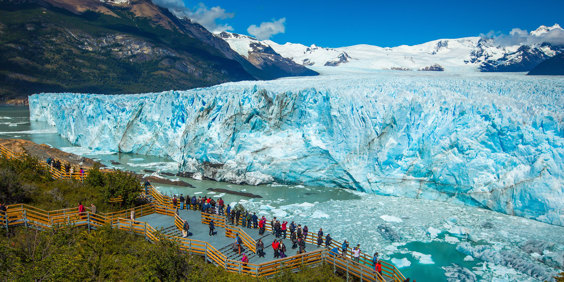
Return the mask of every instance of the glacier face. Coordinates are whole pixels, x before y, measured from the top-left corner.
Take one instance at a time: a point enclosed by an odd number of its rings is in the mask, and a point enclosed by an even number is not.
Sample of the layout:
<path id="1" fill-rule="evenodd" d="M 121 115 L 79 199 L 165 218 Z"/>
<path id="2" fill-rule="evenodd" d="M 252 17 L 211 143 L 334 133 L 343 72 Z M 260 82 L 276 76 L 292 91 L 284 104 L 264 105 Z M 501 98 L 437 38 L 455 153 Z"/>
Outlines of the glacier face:
<path id="1" fill-rule="evenodd" d="M 29 96 L 31 119 L 46 121 L 55 126 L 60 134 L 74 144 L 95 149 L 168 156 L 180 163 L 181 170 L 220 181 L 254 184 L 274 182 L 315 186 L 336 186 L 385 195 L 394 195 L 459 202 L 564 226 L 564 79 L 527 77 L 522 75 L 472 74 L 465 75 L 414 73 L 376 72 L 371 74 L 348 76 L 337 75 L 312 78 L 295 78 L 272 81 L 229 83 L 207 88 L 136 95 L 44 94 Z"/>

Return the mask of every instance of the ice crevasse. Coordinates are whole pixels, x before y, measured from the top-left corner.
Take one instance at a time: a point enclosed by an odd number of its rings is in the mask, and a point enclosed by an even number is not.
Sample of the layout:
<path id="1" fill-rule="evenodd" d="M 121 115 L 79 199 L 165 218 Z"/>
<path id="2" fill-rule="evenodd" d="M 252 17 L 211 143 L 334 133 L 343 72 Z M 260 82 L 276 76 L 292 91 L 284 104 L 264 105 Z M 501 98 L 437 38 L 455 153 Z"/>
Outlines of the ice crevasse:
<path id="1" fill-rule="evenodd" d="M 58 133 L 76 145 L 103 150 L 167 156 L 180 163 L 181 170 L 195 176 L 236 183 L 258 184 L 272 182 L 349 188 L 378 194 L 453 201 L 534 219 L 553 224 L 564 225 L 564 79 L 493 75 L 415 75 L 382 73 L 366 75 L 282 79 L 274 81 L 228 83 L 207 88 L 134 95 L 107 95 L 56 93 L 32 95 L 29 99 L 32 120 L 46 121 L 57 128 Z"/>

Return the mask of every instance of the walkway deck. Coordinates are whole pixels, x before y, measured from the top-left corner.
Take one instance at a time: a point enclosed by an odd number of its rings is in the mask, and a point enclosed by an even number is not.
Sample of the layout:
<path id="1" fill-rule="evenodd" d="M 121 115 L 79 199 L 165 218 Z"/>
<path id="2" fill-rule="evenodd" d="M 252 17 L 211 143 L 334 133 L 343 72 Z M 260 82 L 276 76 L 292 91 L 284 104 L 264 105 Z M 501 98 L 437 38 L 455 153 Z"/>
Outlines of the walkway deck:
<path id="1" fill-rule="evenodd" d="M 181 250 L 203 256 L 209 261 L 231 272 L 243 273 L 257 277 L 265 277 L 274 275 L 285 269 L 297 270 L 325 263 L 330 265 L 335 270 L 346 274 L 347 280 L 350 276 L 369 281 L 393 281 L 400 282 L 406 279 L 392 263 L 382 261 L 383 277 L 374 272 L 370 256 L 362 254 L 359 263 L 352 261 L 351 249 L 345 256 L 341 257 L 324 248 L 318 248 L 314 245 L 315 239 L 312 233 L 306 239 L 306 253 L 297 255 L 289 239 L 284 240 L 288 257 L 283 259 L 274 259 L 271 244 L 275 238 L 269 231 L 271 227 L 267 224 L 266 233 L 262 236 L 258 234 L 258 230 L 226 224 L 223 216 L 200 213 L 199 211 L 181 210 L 176 214 L 170 197 L 162 195 L 154 187 L 149 186 L 143 195 L 150 200 L 149 204 L 117 212 L 94 214 L 88 211 L 80 213 L 74 208 L 52 211 L 47 211 L 23 204 L 9 205 L 7 213 L 0 213 L 0 225 L 8 229 L 14 226 L 24 226 L 40 230 L 44 230 L 63 225 L 93 229 L 106 225 L 125 230 L 144 236 L 151 241 L 172 240 L 179 242 Z M 244 247 L 250 249 L 244 251 L 249 257 L 249 265 L 243 265 L 241 258 L 231 247 L 235 233 L 241 235 Z M 70 175 L 42 163 L 40 164 L 50 171 L 53 178 L 62 179 L 80 179 L 82 175 Z M 265 258 L 260 258 L 252 251 L 258 239 L 262 239 L 265 247 Z M 22 156 L 11 151 L 0 145 L 0 158 L 21 158 Z M 181 238 L 181 219 L 188 220 L 191 234 L 188 238 Z M 208 225 L 203 223 L 213 217 L 216 223 L 216 236 L 209 236 Z M 132 211 L 139 216 L 135 221 L 127 219 Z M 340 243 L 333 239 L 331 249 L 340 247 Z M 164 236 L 159 236 L 159 229 Z"/>
<path id="2" fill-rule="evenodd" d="M 229 259 L 240 260 L 242 257 L 230 252 L 231 245 L 235 242 L 233 238 L 226 237 L 225 232 L 225 228 L 219 227 L 215 228 L 216 236 L 209 236 L 209 230 L 208 225 L 202 224 L 202 217 L 200 211 L 184 210 L 180 210 L 179 215 L 182 219 L 187 220 L 190 226 L 190 234 L 187 239 L 192 239 L 209 242 L 214 247 L 223 253 L 227 255 Z M 271 245 L 275 237 L 272 233 L 267 231 L 264 235 L 259 235 L 258 229 L 243 228 L 246 233 L 255 240 L 262 239 L 265 246 L 265 255 L 263 258 L 259 257 L 251 251 L 243 250 L 249 258 L 249 263 L 258 264 L 275 260 L 274 256 L 274 252 Z M 137 218 L 136 221 L 145 222 L 158 230 L 162 228 L 164 234 L 180 236 L 182 232 L 174 226 L 174 217 L 160 214 L 153 214 Z M 283 240 L 287 250 L 287 255 L 293 255 L 297 253 L 297 249 L 292 249 L 292 242 L 288 239 Z M 323 247 L 319 248 L 315 245 L 306 243 L 306 252 L 322 249 Z"/>

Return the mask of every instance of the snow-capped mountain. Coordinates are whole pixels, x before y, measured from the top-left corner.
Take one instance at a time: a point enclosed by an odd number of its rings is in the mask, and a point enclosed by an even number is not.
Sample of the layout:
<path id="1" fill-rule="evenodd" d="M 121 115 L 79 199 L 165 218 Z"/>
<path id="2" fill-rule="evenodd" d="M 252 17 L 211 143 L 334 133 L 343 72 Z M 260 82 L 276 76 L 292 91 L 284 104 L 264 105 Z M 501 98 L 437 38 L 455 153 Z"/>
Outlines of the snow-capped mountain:
<path id="1" fill-rule="evenodd" d="M 455 39 L 440 39 L 412 46 L 404 45 L 393 47 L 382 47 L 364 44 L 338 48 L 325 48 L 314 45 L 306 46 L 302 44 L 292 43 L 279 44 L 270 40 L 260 41 L 249 36 L 224 33 L 230 36 L 222 36 L 236 52 L 246 57 L 261 51 L 253 47 L 259 45 L 266 49 L 271 49 L 282 56 L 291 60 L 297 64 L 315 68 L 322 71 L 329 71 L 333 67 L 352 69 L 385 69 L 408 70 L 438 70 L 443 69 L 448 71 L 457 70 L 488 71 L 529 71 L 541 62 L 563 51 L 564 47 L 541 41 L 547 34 L 552 32 L 564 32 L 560 25 L 556 24 L 550 27 L 542 26 L 526 35 L 532 39 L 524 42 L 510 44 L 499 42 L 496 38 L 484 37 L 467 37 Z"/>
<path id="2" fill-rule="evenodd" d="M 230 44 L 230 47 L 242 56 L 246 58 L 251 64 L 265 72 L 277 74 L 281 70 L 292 75 L 302 76 L 317 75 L 318 73 L 309 69 L 303 65 L 297 63 L 292 60 L 282 56 L 272 49 L 269 44 L 257 40 L 249 36 L 226 32 L 222 32 L 215 35 L 221 38 Z"/>

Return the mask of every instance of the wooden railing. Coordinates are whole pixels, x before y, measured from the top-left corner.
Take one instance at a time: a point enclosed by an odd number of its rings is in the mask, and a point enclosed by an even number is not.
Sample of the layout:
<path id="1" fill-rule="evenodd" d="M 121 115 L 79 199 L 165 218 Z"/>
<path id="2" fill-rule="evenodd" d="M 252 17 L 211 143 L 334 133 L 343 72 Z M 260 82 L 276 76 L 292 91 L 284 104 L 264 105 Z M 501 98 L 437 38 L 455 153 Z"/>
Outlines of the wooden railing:
<path id="1" fill-rule="evenodd" d="M 161 238 L 177 241 L 181 250 L 192 253 L 202 255 L 211 262 L 226 269 L 227 271 L 247 274 L 257 277 L 271 276 L 278 273 L 283 269 L 293 269 L 323 263 L 331 264 L 337 270 L 343 271 L 347 276 L 351 275 L 362 280 L 375 281 L 383 281 L 385 277 L 394 281 L 401 282 L 406 279 L 395 266 L 382 260 L 383 277 L 374 271 L 371 257 L 362 253 L 358 263 L 352 260 L 352 248 L 348 248 L 347 254 L 340 256 L 341 243 L 333 240 L 329 248 L 292 256 L 260 264 L 250 264 L 245 265 L 240 261 L 231 260 L 207 242 L 163 234 L 159 235 L 158 231 L 147 223 L 130 219 L 131 211 L 135 210 L 135 218 L 155 213 L 173 217 L 176 228 L 182 229 L 183 221 L 177 214 L 171 198 L 160 193 L 152 185 L 148 185 L 146 193 L 154 199 L 151 203 L 133 208 L 115 212 L 94 214 L 89 211 L 82 213 L 78 213 L 78 208 L 72 208 L 48 211 L 24 204 L 9 205 L 6 213 L 0 213 L 0 223 L 2 227 L 10 228 L 10 226 L 23 225 L 27 227 L 43 230 L 59 226 L 84 226 L 90 229 L 108 225 L 144 236 L 153 243 Z M 247 248 L 251 251 L 256 253 L 256 241 L 240 227 L 230 225 L 225 215 L 202 213 L 201 222 L 207 225 L 212 218 L 216 226 L 225 228 L 227 237 L 233 237 L 238 234 Z M 87 176 L 87 172 L 70 175 L 50 167 L 45 163 L 41 164 L 49 169 L 53 178 L 68 179 L 80 179 Z M 15 154 L 0 144 L 0 156 L 7 158 L 20 158 L 23 154 Z M 317 244 L 317 232 L 309 232 L 305 242 L 312 244 Z M 271 221 L 267 221 L 265 228 L 268 233 L 272 231 Z M 329 249 L 339 249 L 339 255 L 335 255 Z M 244 219 L 241 217 L 237 224 L 241 225 Z"/>

